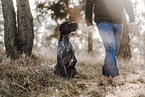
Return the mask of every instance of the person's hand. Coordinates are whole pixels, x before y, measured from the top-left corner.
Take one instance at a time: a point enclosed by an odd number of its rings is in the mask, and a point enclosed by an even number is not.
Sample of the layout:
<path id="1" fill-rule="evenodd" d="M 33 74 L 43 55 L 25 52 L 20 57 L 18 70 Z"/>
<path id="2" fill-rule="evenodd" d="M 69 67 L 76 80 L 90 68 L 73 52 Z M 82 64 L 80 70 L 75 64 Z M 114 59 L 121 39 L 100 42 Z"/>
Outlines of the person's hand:
<path id="1" fill-rule="evenodd" d="M 129 30 L 133 33 L 134 33 L 138 32 L 138 28 L 136 22 L 132 22 L 128 24 Z"/>
<path id="2" fill-rule="evenodd" d="M 94 32 L 94 26 L 92 25 L 87 27 L 87 32 Z"/>

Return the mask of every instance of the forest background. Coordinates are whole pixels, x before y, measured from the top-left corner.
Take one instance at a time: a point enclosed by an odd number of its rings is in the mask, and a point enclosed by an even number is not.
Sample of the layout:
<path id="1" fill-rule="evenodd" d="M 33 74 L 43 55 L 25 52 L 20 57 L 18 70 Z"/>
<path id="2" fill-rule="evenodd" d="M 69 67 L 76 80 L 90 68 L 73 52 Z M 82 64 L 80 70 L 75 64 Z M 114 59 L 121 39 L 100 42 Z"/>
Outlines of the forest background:
<path id="1" fill-rule="evenodd" d="M 144 88 L 145 90 L 145 61 L 144 63 L 145 55 L 145 7 L 145 1 L 141 0 L 131 0 L 133 5 L 136 17 L 136 29 L 130 28 L 128 20 L 128 16 L 124 13 L 124 18 L 123 22 L 124 28 L 120 49 L 118 57 L 118 63 L 122 77 L 126 80 L 126 85 L 118 87 L 107 86 L 103 87 L 98 86 L 99 79 L 101 76 L 101 69 L 105 55 L 105 51 L 103 47 L 103 44 L 96 27 L 95 26 L 94 32 L 87 32 L 87 26 L 85 22 L 85 17 L 84 13 L 85 7 L 85 0 L 29 0 L 30 8 L 32 13 L 34 28 L 34 37 L 32 53 L 31 57 L 22 57 L 26 55 L 24 53 L 18 60 L 14 60 L 9 57 L 7 57 L 5 44 L 4 39 L 4 21 L 2 9 L 2 4 L 0 1 L 0 51 L 1 55 L 0 72 L 0 96 L 54 96 L 58 97 L 63 96 L 92 96 L 96 97 L 107 96 L 116 96 L 121 97 L 124 95 L 128 95 L 125 97 L 132 97 L 137 96 L 144 97 L 145 95 Z M 59 33 L 58 29 L 61 23 L 65 21 L 77 21 L 79 24 L 79 28 L 76 34 L 71 35 L 70 40 L 73 44 L 75 48 L 78 61 L 77 65 L 78 73 L 75 78 L 70 81 L 66 81 L 60 77 L 53 74 L 53 68 L 56 63 L 56 57 L 57 45 L 59 37 Z M 17 11 L 17 4 L 15 0 L 13 2 L 15 11 Z"/>

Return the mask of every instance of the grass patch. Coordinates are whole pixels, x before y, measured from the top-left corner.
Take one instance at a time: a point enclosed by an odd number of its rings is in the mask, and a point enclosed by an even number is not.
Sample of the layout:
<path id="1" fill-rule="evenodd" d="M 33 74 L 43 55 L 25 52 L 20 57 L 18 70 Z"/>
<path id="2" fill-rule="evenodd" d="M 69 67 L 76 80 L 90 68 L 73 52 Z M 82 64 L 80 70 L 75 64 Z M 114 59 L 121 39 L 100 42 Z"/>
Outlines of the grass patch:
<path id="1" fill-rule="evenodd" d="M 131 61 L 118 60 L 118 64 L 120 71 L 121 76 L 125 79 L 126 83 L 125 85 L 116 87 L 111 86 L 98 86 L 99 80 L 101 77 L 101 70 L 103 62 L 103 59 L 96 60 L 96 56 L 92 56 L 88 55 L 88 59 L 84 56 L 77 56 L 78 60 L 77 66 L 77 75 L 72 79 L 68 81 L 60 77 L 55 75 L 53 72 L 53 68 L 56 63 L 56 60 L 54 54 L 52 59 L 48 59 L 52 56 L 46 57 L 49 55 L 46 55 L 42 57 L 38 56 L 35 58 L 21 58 L 18 60 L 13 61 L 8 58 L 7 59 L 5 54 L 1 58 L 0 69 L 0 96 L 11 97 L 21 97 L 19 96 L 26 97 L 32 96 L 45 97 L 108 97 L 106 96 L 112 97 L 116 96 L 118 97 L 122 97 L 123 95 L 126 97 L 144 97 L 145 95 L 145 74 L 144 69 L 145 71 L 145 66 L 143 62 L 135 61 L 137 60 Z M 85 60 L 82 59 L 84 58 Z"/>

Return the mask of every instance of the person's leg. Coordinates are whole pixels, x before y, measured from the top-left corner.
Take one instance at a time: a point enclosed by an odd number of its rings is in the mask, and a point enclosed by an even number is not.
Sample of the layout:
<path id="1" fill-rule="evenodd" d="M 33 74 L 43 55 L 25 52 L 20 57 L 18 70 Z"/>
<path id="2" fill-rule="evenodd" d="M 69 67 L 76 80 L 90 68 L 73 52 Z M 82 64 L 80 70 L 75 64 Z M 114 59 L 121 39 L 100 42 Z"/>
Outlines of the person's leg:
<path id="1" fill-rule="evenodd" d="M 114 32 L 113 25 L 109 24 L 111 23 L 104 22 L 102 23 L 97 26 L 101 37 L 103 41 L 105 47 L 106 53 L 106 54 L 103 67 L 102 70 L 102 74 L 105 76 L 109 77 L 111 74 L 111 77 L 119 76 L 119 71 L 117 67 L 116 54 L 116 45 L 115 41 Z"/>
<path id="2" fill-rule="evenodd" d="M 119 47 L 122 34 L 122 30 L 123 30 L 122 24 L 115 24 L 115 36 L 116 48 L 116 52 L 120 51 L 119 50 Z"/>
<path id="3" fill-rule="evenodd" d="M 115 30 L 115 36 L 116 50 L 116 55 L 119 50 L 119 47 L 122 34 L 122 24 L 114 24 Z M 113 76 L 112 81 L 112 85 L 114 86 L 118 85 L 122 85 L 126 82 L 121 78 L 119 77 L 121 76 Z"/>

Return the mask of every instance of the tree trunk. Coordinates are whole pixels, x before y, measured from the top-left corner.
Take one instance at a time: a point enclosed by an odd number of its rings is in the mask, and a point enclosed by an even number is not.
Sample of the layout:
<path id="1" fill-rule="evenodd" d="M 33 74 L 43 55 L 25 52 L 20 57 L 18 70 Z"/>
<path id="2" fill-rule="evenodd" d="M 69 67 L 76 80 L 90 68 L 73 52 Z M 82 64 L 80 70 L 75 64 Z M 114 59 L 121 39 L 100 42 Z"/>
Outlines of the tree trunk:
<path id="1" fill-rule="evenodd" d="M 144 4 L 145 6 L 145 0 L 143 0 Z"/>
<path id="2" fill-rule="evenodd" d="M 92 32 L 88 32 L 88 52 L 92 52 L 93 50 L 93 40 L 92 35 L 93 33 Z"/>
<path id="3" fill-rule="evenodd" d="M 25 54 L 28 56 L 32 56 L 31 55 L 33 44 L 34 35 L 33 24 L 33 20 L 29 5 L 29 1 L 27 0 L 17 0 L 17 8 L 18 28 L 17 38 L 16 45 L 17 43 L 18 53 L 20 54 L 24 53 Z"/>
<path id="4" fill-rule="evenodd" d="M 144 48 L 145 46 L 145 32 L 144 34 Z M 143 51 L 144 54 L 144 58 L 145 56 L 145 49 L 144 52 Z M 145 0 L 143 0 L 144 4 L 145 6 Z"/>
<path id="5" fill-rule="evenodd" d="M 123 24 L 123 29 L 122 38 L 120 42 L 120 46 L 119 51 L 117 56 L 120 57 L 124 58 L 125 59 L 130 59 L 132 57 L 131 54 L 130 43 L 129 45 L 130 41 L 129 34 L 129 29 L 127 23 L 126 17 L 124 15 Z"/>
<path id="6" fill-rule="evenodd" d="M 15 42 L 15 36 L 17 31 L 16 24 L 16 20 L 15 13 L 12 0 L 1 0 L 2 2 L 3 15 L 4 19 L 4 41 L 6 49 L 6 53 L 8 57 L 15 58 L 13 59 L 17 58 L 17 52 Z"/>

